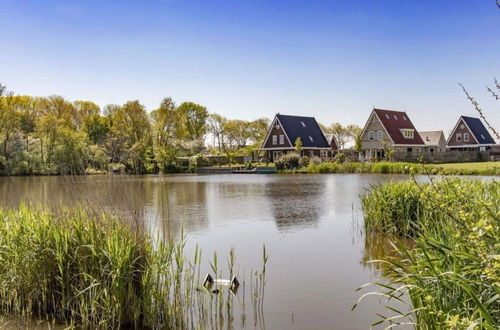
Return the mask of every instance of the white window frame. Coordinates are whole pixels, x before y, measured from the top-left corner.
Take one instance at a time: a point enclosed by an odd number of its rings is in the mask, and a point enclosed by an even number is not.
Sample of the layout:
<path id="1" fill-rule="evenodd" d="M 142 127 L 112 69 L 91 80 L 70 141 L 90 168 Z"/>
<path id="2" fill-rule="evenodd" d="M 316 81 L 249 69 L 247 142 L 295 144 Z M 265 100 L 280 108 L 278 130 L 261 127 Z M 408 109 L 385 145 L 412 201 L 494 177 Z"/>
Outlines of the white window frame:
<path id="1" fill-rule="evenodd" d="M 455 138 L 457 142 L 462 142 L 462 133 L 456 133 L 456 134 Z"/>
<path id="2" fill-rule="evenodd" d="M 321 157 L 323 158 L 327 158 L 328 156 L 328 150 L 320 150 Z"/>
<path id="3" fill-rule="evenodd" d="M 375 135 L 374 131 L 369 131 L 368 134 L 368 138 L 370 141 L 374 141 L 375 139 Z"/>
<path id="4" fill-rule="evenodd" d="M 314 150 L 310 150 L 309 153 L 310 157 L 314 157 Z"/>
<path id="5" fill-rule="evenodd" d="M 464 142 L 469 142 L 470 140 L 470 138 L 469 133 L 465 133 L 464 132 L 463 137 Z"/>
<path id="6" fill-rule="evenodd" d="M 277 145 L 277 141 L 278 143 L 277 139 L 277 135 L 272 135 L 272 143 L 273 145 Z"/>
<path id="7" fill-rule="evenodd" d="M 382 141 L 384 139 L 384 135 L 383 131 L 377 131 L 377 139 L 378 141 Z"/>
<path id="8" fill-rule="evenodd" d="M 284 140 L 284 135 L 279 135 L 279 144 L 282 145 L 285 143 Z"/>
<path id="9" fill-rule="evenodd" d="M 414 137 L 414 130 L 412 129 L 401 129 L 401 132 L 404 138 L 407 139 L 413 139 Z"/>

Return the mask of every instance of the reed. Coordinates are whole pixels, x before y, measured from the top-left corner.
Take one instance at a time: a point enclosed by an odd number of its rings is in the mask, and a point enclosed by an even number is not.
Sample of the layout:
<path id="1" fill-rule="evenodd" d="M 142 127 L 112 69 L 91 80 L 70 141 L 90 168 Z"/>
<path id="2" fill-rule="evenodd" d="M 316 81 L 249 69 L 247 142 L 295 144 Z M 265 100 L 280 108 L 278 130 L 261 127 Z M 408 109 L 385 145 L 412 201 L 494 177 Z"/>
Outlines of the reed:
<path id="1" fill-rule="evenodd" d="M 409 182 L 388 183 L 377 187 L 363 199 L 363 207 L 366 217 L 365 227 L 368 232 L 386 232 L 413 237 L 413 244 L 394 244 L 397 256 L 371 262 L 383 264 L 387 282 L 370 283 L 379 289 L 365 294 L 359 300 L 371 295 L 384 296 L 388 302 L 387 306 L 393 316 L 380 315 L 381 319 L 373 324 L 386 323 L 388 327 L 404 325 L 420 329 L 497 329 L 500 325 L 500 205 L 500 184 L 496 181 L 487 182 L 475 180 L 445 178 L 441 181 L 424 184 Z"/>
<path id="2" fill-rule="evenodd" d="M 185 257 L 185 239 L 174 242 L 154 241 L 125 225 L 117 219 L 104 214 L 92 214 L 82 209 L 65 209 L 55 214 L 42 208 L 31 208 L 24 205 L 17 209 L 0 209 L 0 310 L 3 314 L 29 318 L 35 316 L 41 319 L 61 322 L 70 327 L 87 328 L 206 328 L 216 324 L 220 325 L 229 322 L 233 296 L 209 292 L 199 287 L 200 277 L 201 251 L 196 247 L 193 259 Z M 230 273 L 234 274 L 235 252 L 230 251 Z"/>

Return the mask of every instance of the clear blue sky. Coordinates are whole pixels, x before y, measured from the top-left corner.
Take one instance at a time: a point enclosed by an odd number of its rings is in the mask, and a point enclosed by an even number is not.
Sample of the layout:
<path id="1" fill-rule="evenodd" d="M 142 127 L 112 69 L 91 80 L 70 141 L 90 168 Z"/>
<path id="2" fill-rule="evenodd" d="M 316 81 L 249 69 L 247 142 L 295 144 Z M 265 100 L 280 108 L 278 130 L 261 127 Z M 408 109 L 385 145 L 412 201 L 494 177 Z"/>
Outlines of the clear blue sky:
<path id="1" fill-rule="evenodd" d="M 462 82 L 478 98 L 496 126 L 500 127 L 500 102 L 494 102 L 483 86 L 491 82 L 495 73 L 500 79 L 500 11 L 493 0 L 447 0 L 321 1 L 259 0 L 235 1 L 209 0 L 89 1 L 0 0 L 0 81 L 17 93 L 43 96 L 59 94 L 71 100 L 88 99 L 102 105 L 139 99 L 152 111 L 163 97 L 171 96 L 178 102 L 190 100 L 204 105 L 211 111 L 233 118 L 251 119 L 264 116 L 271 117 L 276 113 L 312 115 L 324 123 L 338 122 L 363 125 L 372 107 L 406 110 L 419 130 L 443 129 L 447 134 L 460 114 L 475 115 L 456 82 Z"/>

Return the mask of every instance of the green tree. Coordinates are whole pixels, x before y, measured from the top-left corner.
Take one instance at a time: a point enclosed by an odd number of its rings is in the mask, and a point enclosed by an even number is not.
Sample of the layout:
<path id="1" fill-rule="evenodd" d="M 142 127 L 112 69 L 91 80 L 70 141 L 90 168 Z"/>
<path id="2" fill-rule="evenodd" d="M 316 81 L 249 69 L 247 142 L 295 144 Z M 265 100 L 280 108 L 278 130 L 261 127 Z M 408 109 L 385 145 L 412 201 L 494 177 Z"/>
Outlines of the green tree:
<path id="1" fill-rule="evenodd" d="M 226 150 L 225 145 L 226 132 L 226 128 L 227 118 L 217 114 L 210 114 L 207 122 L 208 126 L 208 131 L 213 135 L 214 139 L 214 145 L 217 144 L 218 149 L 219 153 L 220 153 Z"/>
<path id="2" fill-rule="evenodd" d="M 207 132 L 207 125 L 208 113 L 207 109 L 203 106 L 190 102 L 184 102 L 178 107 L 179 117 L 182 126 L 182 130 L 180 130 L 179 135 L 184 138 L 191 140 L 202 140 Z"/>
<path id="3" fill-rule="evenodd" d="M 97 113 L 85 117 L 83 124 L 83 131 L 85 131 L 88 136 L 90 141 L 94 144 L 99 144 L 99 145 L 103 144 L 106 139 L 111 128 L 111 123 L 109 118 L 102 116 Z"/>
<path id="4" fill-rule="evenodd" d="M 300 137 L 297 137 L 295 141 L 295 151 L 296 151 L 300 154 L 302 150 L 302 141 Z"/>

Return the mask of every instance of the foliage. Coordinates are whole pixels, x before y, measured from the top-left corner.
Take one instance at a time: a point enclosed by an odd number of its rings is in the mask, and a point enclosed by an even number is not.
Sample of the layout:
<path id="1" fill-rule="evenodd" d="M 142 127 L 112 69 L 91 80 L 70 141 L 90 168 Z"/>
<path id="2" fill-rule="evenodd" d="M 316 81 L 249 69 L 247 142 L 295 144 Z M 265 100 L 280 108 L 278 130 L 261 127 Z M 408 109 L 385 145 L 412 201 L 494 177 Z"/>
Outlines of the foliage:
<path id="1" fill-rule="evenodd" d="M 310 158 L 307 156 L 302 156 L 299 161 L 299 167 L 302 168 L 306 167 L 308 166 L 310 162 Z"/>
<path id="2" fill-rule="evenodd" d="M 148 236 L 142 235 L 120 221 L 107 215 L 76 209 L 64 209 L 55 214 L 43 209 L 32 209 L 23 206 L 14 210 L 0 210 L 0 306 L 0 312 L 29 317 L 35 315 L 43 319 L 60 321 L 77 328 L 206 328 L 209 322 L 223 322 L 223 316 L 230 315 L 232 306 L 232 295 L 217 295 L 216 298 L 205 290 L 196 290 L 200 277 L 201 252 L 197 248 L 193 259 L 187 259 L 184 253 L 184 241 L 174 242 L 154 241 Z M 261 279 L 257 292 L 251 292 L 257 300 L 263 297 L 265 272 L 256 272 Z M 232 250 L 231 255 L 230 274 L 234 272 L 235 256 Z M 215 272 L 219 277 L 222 273 L 216 267 Z M 263 255 L 264 267 L 268 256 Z"/>
<path id="3" fill-rule="evenodd" d="M 277 170 L 288 170 L 295 169 L 299 168 L 300 160 L 301 159 L 300 155 L 294 152 L 292 152 L 286 154 L 282 156 L 277 160 L 276 159 L 275 163 Z"/>
<path id="4" fill-rule="evenodd" d="M 340 152 L 338 153 L 334 156 L 334 162 L 337 163 L 341 164 L 345 162 L 346 160 L 346 155 L 344 153 Z"/>
<path id="5" fill-rule="evenodd" d="M 105 106 L 102 112 L 99 106 L 90 101 L 81 100 L 70 102 L 61 96 L 37 97 L 15 95 L 0 84 L 0 175 L 67 174 L 78 174 L 102 172 L 117 165 L 126 172 L 135 173 L 180 172 L 183 167 L 177 165 L 176 157 L 192 156 L 205 151 L 205 139 L 207 132 L 214 135 L 214 145 L 218 146 L 219 152 L 230 152 L 236 154 L 249 154 L 256 144 L 260 143 L 267 132 L 268 120 L 263 118 L 254 121 L 230 120 L 216 114 L 209 115 L 206 107 L 190 102 L 184 102 L 178 107 L 171 98 L 164 98 L 158 108 L 149 113 L 139 101 L 129 101 L 122 105 L 113 104 Z"/>
<path id="6" fill-rule="evenodd" d="M 405 182 L 389 183 L 375 187 L 373 191 L 363 198 L 363 209 L 365 213 L 365 227 L 368 233 L 374 231 L 414 237 L 412 245 L 396 243 L 397 257 L 381 261 L 372 261 L 383 263 L 388 282 L 374 284 L 382 291 L 368 293 L 364 296 L 375 294 L 388 298 L 389 302 L 397 302 L 406 306 L 407 311 L 387 305 L 390 310 L 397 314 L 392 317 L 383 317 L 378 323 L 387 322 L 391 326 L 412 324 L 415 328 L 484 329 L 497 329 L 500 325 L 500 301 L 499 296 L 500 270 L 499 247 L 500 233 L 500 184 L 496 181 L 489 182 L 454 178 L 445 178 L 441 181 L 422 184 L 415 182 Z M 411 298 L 408 303 L 404 296 Z"/>
<path id="7" fill-rule="evenodd" d="M 294 144 L 295 151 L 299 153 L 300 154 L 302 150 L 302 141 L 300 137 L 297 137 Z"/>

